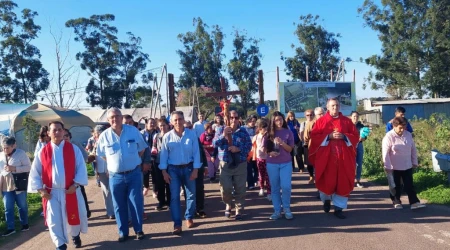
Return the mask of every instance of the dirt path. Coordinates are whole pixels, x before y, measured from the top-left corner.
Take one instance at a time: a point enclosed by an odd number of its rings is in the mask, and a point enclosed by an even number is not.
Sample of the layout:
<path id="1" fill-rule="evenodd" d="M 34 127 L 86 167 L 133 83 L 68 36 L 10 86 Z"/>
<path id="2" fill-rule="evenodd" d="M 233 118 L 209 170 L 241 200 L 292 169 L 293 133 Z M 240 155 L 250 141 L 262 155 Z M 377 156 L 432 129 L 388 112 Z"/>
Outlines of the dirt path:
<path id="1" fill-rule="evenodd" d="M 249 191 L 247 195 L 246 217 L 244 221 L 227 220 L 223 215 L 223 209 L 217 184 L 205 184 L 207 218 L 194 220 L 199 225 L 192 229 L 185 229 L 181 237 L 170 235 L 173 225 L 168 211 L 155 212 L 156 199 L 145 196 L 145 210 L 150 215 L 144 225 L 145 240 L 140 241 L 130 240 L 124 243 L 117 243 L 117 228 L 115 222 L 106 218 L 104 214 L 103 202 L 100 188 L 95 186 L 95 180 L 90 180 L 90 185 L 86 188 L 93 216 L 89 221 L 89 233 L 81 236 L 84 249 L 154 249 L 158 248 L 171 249 L 211 249 L 361 249 L 450 249 L 450 208 L 442 206 L 429 206 L 422 210 L 411 211 L 407 205 L 404 210 L 394 210 L 386 198 L 387 192 L 385 187 L 375 186 L 355 190 L 350 199 L 349 208 L 346 212 L 348 218 L 344 220 L 337 219 L 331 213 L 327 214 L 323 213 L 321 203 L 316 197 L 316 189 L 311 185 L 307 185 L 307 174 L 294 173 L 292 200 L 292 210 L 296 219 L 289 221 L 283 219 L 276 221 L 267 220 L 272 212 L 271 204 L 265 199 L 258 196 L 258 190 Z M 31 231 L 21 233 L 9 242 L 0 249 L 55 249 L 48 232 L 44 230 L 43 219 L 31 226 Z M 75 249 L 72 244 L 68 249 Z M 403 202 L 408 201 L 405 196 Z"/>

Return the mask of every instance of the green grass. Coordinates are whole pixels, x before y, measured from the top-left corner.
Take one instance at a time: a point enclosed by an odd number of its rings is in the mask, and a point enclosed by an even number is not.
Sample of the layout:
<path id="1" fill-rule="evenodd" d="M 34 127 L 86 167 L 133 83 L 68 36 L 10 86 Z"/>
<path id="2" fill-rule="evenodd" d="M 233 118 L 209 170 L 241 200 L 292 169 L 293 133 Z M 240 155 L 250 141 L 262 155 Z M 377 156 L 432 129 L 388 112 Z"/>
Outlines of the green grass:
<path id="1" fill-rule="evenodd" d="M 430 203 L 450 205 L 450 187 L 447 181 L 447 173 L 435 173 L 432 168 L 431 149 L 437 149 L 443 153 L 450 153 L 450 145 L 447 140 L 450 136 L 450 119 L 440 114 L 434 114 L 427 120 L 422 119 L 411 121 L 411 124 L 414 130 L 414 139 L 418 153 L 419 168 L 413 173 L 414 185 L 419 197 L 426 200 Z M 368 140 L 364 142 L 364 149 L 363 176 L 371 181 L 381 185 L 387 185 L 387 180 L 384 173 L 381 152 L 381 143 L 385 133 L 385 125 L 378 128 L 374 128 L 372 133 Z"/>

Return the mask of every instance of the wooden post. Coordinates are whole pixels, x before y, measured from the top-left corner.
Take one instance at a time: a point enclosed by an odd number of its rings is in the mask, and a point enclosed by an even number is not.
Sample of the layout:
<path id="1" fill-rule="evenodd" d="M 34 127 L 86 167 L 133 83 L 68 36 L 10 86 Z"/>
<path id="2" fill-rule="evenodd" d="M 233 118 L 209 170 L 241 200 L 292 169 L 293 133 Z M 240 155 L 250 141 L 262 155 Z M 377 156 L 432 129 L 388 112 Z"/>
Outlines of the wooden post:
<path id="1" fill-rule="evenodd" d="M 277 65 L 276 72 L 276 86 L 277 94 L 276 92 L 277 96 L 277 110 L 280 110 L 280 102 L 279 87 L 279 68 Z"/>
<path id="2" fill-rule="evenodd" d="M 174 110 L 175 112 L 175 99 L 174 82 L 174 75 L 172 74 L 168 74 L 168 83 L 169 89 L 168 89 L 170 101 L 169 102 L 169 111 L 171 114 Z"/>
<path id="3" fill-rule="evenodd" d="M 356 82 L 356 72 L 354 68 L 353 73 L 353 82 Z"/>
<path id="4" fill-rule="evenodd" d="M 258 79 L 259 87 L 258 85 L 259 93 L 259 104 L 264 104 L 264 87 L 263 82 L 264 84 L 263 74 L 263 70 L 259 70 L 258 73 Z"/>

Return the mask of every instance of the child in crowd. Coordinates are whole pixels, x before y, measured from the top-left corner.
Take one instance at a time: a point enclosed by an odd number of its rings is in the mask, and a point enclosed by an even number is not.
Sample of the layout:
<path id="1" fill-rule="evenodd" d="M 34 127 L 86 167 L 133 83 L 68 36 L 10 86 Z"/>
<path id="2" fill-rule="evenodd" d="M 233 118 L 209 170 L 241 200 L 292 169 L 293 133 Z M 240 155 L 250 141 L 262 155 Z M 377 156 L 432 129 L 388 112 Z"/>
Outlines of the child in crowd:
<path id="1" fill-rule="evenodd" d="M 268 128 L 268 121 L 264 118 L 260 118 L 257 123 L 257 130 L 258 130 L 257 134 L 253 139 L 254 142 L 256 142 L 256 154 L 253 156 L 257 158 L 256 159 L 259 176 L 259 185 L 260 187 L 259 196 L 264 196 L 264 189 L 268 190 L 267 191 L 267 199 L 271 202 L 271 188 L 269 179 L 266 166 L 266 160 L 267 156 L 266 149 L 266 144 Z"/>

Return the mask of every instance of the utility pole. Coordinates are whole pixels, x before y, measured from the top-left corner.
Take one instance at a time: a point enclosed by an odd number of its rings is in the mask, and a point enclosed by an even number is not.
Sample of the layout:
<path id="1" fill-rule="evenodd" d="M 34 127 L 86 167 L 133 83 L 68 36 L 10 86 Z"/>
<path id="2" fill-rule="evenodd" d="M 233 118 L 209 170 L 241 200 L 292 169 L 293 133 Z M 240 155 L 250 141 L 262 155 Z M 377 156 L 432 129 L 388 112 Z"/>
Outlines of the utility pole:
<path id="1" fill-rule="evenodd" d="M 276 72 L 276 82 L 277 98 L 277 110 L 280 110 L 280 103 L 279 88 L 279 68 L 277 65 Z"/>

